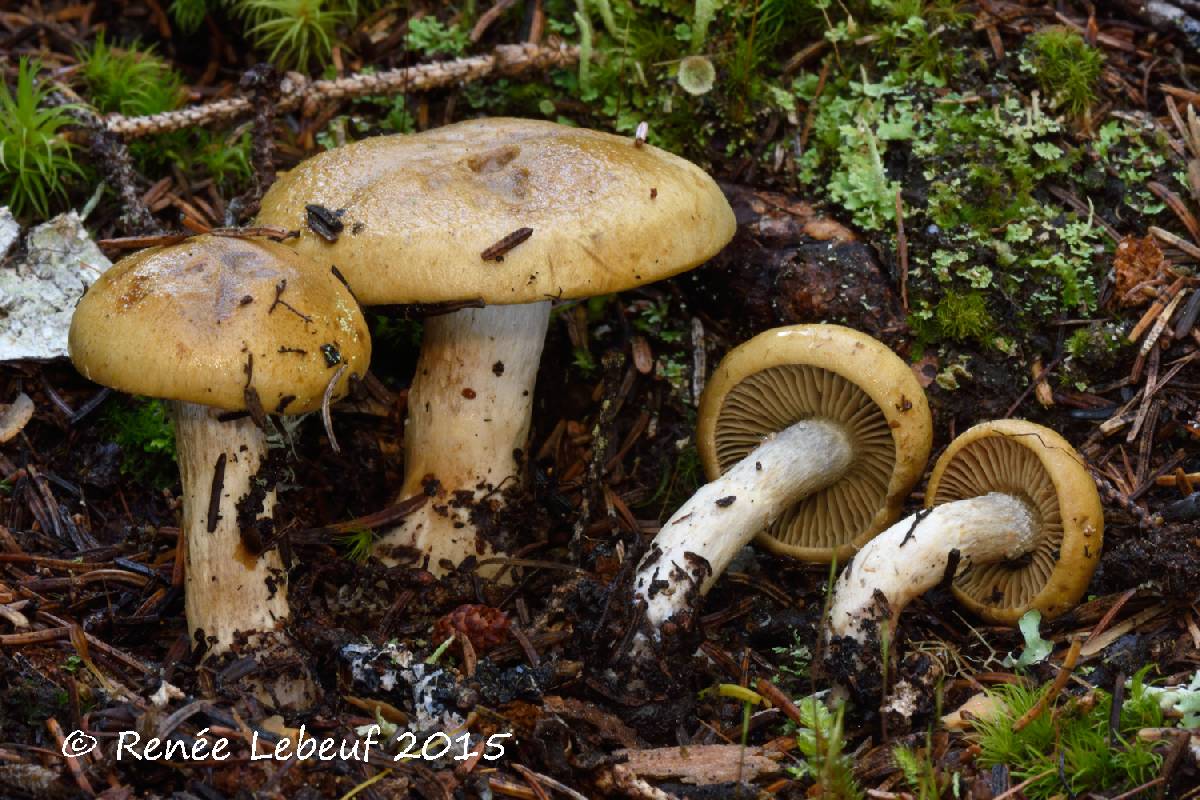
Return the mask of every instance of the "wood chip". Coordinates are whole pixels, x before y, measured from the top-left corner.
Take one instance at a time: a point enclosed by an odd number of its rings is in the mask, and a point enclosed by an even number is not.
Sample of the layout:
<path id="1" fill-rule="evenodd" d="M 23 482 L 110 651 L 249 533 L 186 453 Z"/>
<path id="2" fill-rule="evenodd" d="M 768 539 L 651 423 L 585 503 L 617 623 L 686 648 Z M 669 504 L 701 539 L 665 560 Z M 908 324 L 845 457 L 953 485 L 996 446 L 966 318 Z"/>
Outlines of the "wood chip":
<path id="1" fill-rule="evenodd" d="M 640 777 L 656 779 L 677 779 L 692 785 L 705 785 L 756 780 L 759 776 L 778 773 L 782 767 L 759 747 L 742 747 L 738 745 L 696 745 L 684 747 L 670 747 L 640 750 L 619 750 L 616 755 L 627 757 L 626 766 Z"/>
<path id="2" fill-rule="evenodd" d="M 530 238 L 534 231 L 529 227 L 522 227 L 507 235 L 480 253 L 482 260 L 501 262 L 506 254 L 516 247 Z"/>

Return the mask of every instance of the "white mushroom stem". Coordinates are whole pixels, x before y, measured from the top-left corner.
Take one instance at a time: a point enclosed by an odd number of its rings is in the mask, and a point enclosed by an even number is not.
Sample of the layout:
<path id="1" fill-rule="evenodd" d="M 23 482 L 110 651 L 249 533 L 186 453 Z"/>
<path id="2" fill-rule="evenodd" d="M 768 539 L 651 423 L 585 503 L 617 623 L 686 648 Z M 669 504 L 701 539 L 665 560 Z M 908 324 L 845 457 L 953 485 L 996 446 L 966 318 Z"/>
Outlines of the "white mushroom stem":
<path id="1" fill-rule="evenodd" d="M 642 562 L 634 584 L 635 598 L 647 602 L 647 620 L 655 631 L 674 614 L 685 609 L 695 589 L 704 595 L 723 572 L 738 551 L 766 528 L 789 506 L 838 480 L 854 460 L 851 442 L 841 424 L 819 419 L 801 421 L 771 436 L 716 480 L 699 489 L 663 526 Z"/>
<path id="2" fill-rule="evenodd" d="M 400 500 L 436 488 L 436 492 L 425 505 L 383 536 L 376 546 L 377 555 L 388 564 L 413 556 L 419 564 L 427 555 L 429 569 L 437 575 L 446 572 L 443 561 L 453 567 L 472 555 L 485 558 L 493 550 L 479 537 L 470 516 L 473 506 L 485 498 L 498 504 L 502 502 L 501 490 L 518 485 L 529 435 L 535 384 L 552 304 L 547 302 L 469 309 L 431 318 L 426 322 L 420 358 L 408 397 L 408 418 L 405 430 L 405 475 Z"/>
<path id="3" fill-rule="evenodd" d="M 832 637 L 850 637 L 863 644 L 878 634 L 881 620 L 888 619 L 892 629 L 905 605 L 943 581 L 954 551 L 958 552 L 957 574 L 970 566 L 1015 559 L 1029 553 L 1036 544 L 1037 524 L 1033 511 L 1025 501 L 1010 494 L 992 493 L 941 505 L 926 514 L 907 517 L 872 539 L 856 554 L 835 585 L 829 620 L 829 632 Z"/>
<path id="4" fill-rule="evenodd" d="M 186 542 L 185 585 L 186 615 L 193 644 L 201 634 L 209 645 L 210 656 L 228 651 L 237 632 L 249 634 L 271 632 L 288 616 L 286 573 L 277 549 L 256 555 L 243 544 L 238 524 L 236 503 L 251 491 L 252 481 L 266 455 L 266 441 L 262 432 L 248 417 L 222 422 L 216 409 L 192 403 L 178 402 L 172 404 L 183 496 L 183 533 Z M 270 517 L 275 504 L 275 492 L 266 493 L 258 518 Z M 211 517 L 214 491 L 219 491 L 216 520 Z"/>

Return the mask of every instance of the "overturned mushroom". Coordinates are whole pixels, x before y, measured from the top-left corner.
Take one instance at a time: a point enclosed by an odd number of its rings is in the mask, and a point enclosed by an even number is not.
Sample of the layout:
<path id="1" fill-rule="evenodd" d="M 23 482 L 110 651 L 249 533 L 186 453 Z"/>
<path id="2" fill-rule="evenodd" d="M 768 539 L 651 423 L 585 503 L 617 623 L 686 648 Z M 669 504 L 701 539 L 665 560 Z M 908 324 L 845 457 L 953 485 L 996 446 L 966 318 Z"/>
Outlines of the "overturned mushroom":
<path id="1" fill-rule="evenodd" d="M 732 210 L 713 180 L 692 163 L 650 146 L 636 146 L 632 139 L 540 121 L 498 118 L 468 121 L 409 136 L 377 137 L 320 154 L 281 177 L 264 198 L 258 222 L 300 229 L 298 250 L 325 263 L 336 263 L 363 304 L 482 302 L 488 307 L 458 310 L 429 319 L 408 401 L 402 498 L 426 491 L 435 498 L 378 541 L 376 553 L 387 562 L 413 556 L 439 574 L 470 556 L 496 552 L 496 544 L 479 536 L 471 513 L 485 497 L 499 506 L 501 489 L 517 488 L 522 482 L 536 376 L 553 300 L 584 297 L 620 291 L 691 269 L 715 254 L 734 234 Z M 328 212 L 315 221 L 313 208 Z"/>
<path id="2" fill-rule="evenodd" d="M 739 549 L 756 536 L 771 551 L 801 559 L 823 561 L 847 556 L 898 517 L 903 499 L 924 470 L 931 442 L 931 419 L 924 393 L 909 367 L 881 343 L 856 331 L 833 325 L 799 325 L 767 331 L 728 353 L 709 382 L 701 402 L 697 442 L 710 483 L 702 488 L 665 523 L 641 564 L 634 584 L 636 597 L 647 602 L 647 619 L 653 629 L 686 607 L 694 593 L 705 594 Z"/>
<path id="3" fill-rule="evenodd" d="M 1021 420 L 1001 420 L 975 426 L 956 438 L 937 462 L 926 493 L 927 510 L 900 521 L 865 545 L 843 572 L 836 585 L 829 618 L 829 634 L 835 642 L 848 639 L 873 651 L 884 625 L 894 629 L 900 612 L 911 600 L 951 578 L 954 594 L 964 605 L 989 622 L 1014 625 L 1026 611 L 1038 609 L 1046 619 L 1063 614 L 1082 597 L 1099 560 L 1103 535 L 1103 514 L 1096 487 L 1077 453 L 1061 436 L 1041 426 Z"/>
<path id="4" fill-rule="evenodd" d="M 171 400 L 183 492 L 182 533 L 186 543 L 186 613 L 193 640 L 215 655 L 232 648 L 239 633 L 262 647 L 288 615 L 287 574 L 279 553 L 270 543 L 275 493 L 270 475 L 260 475 L 267 460 L 266 414 L 297 414 L 319 409 L 330 382 L 334 399 L 345 395 L 350 378 L 365 371 L 370 349 L 365 323 L 352 296 L 328 269 L 318 270 L 282 244 L 237 238 L 201 236 L 173 246 L 149 249 L 123 259 L 91 287 L 74 312 L 69 336 L 70 357 L 79 371 L 91 380 L 122 391 Z"/>

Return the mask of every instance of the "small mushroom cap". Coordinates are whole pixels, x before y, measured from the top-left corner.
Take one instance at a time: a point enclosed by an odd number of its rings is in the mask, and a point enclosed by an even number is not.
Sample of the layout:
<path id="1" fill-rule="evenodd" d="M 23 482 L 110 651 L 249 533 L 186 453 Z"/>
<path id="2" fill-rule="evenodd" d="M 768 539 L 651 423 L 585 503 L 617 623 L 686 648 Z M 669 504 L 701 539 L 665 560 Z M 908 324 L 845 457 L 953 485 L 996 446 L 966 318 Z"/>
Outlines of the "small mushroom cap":
<path id="1" fill-rule="evenodd" d="M 807 418 L 821 418 L 843 423 L 855 449 L 853 463 L 840 479 L 786 510 L 758 540 L 773 552 L 808 561 L 842 561 L 899 517 L 905 497 L 922 474 L 931 448 L 932 421 L 925 393 L 907 364 L 880 342 L 864 334 L 835 324 L 783 326 L 758 335 L 727 354 L 706 386 L 700 407 L 697 440 L 701 460 L 711 481 L 747 455 L 766 436 Z"/>
<path id="2" fill-rule="evenodd" d="M 998 491 L 1019 496 L 1028 503 L 1041 527 L 1037 543 L 1031 556 L 1016 562 L 1002 562 L 970 567 L 956 577 L 952 590 L 962 604 L 990 623 L 1015 625 L 1026 611 L 1037 608 L 1047 620 L 1062 614 L 1074 606 L 1084 594 L 1099 560 L 1103 541 L 1104 515 L 1097 489 L 1080 456 L 1064 438 L 1049 429 L 1027 421 L 1011 419 L 987 422 L 974 426 L 956 438 L 936 462 L 926 493 L 927 507 Z"/>
<path id="3" fill-rule="evenodd" d="M 296 249 L 321 263 L 336 263 L 364 305 L 461 301 L 480 298 L 489 304 L 528 303 L 548 299 L 583 297 L 620 291 L 689 270 L 715 255 L 733 237 L 735 222 L 731 208 L 714 181 L 696 165 L 649 145 L 635 146 L 632 138 L 534 120 L 495 118 L 461 122 L 414 135 L 374 137 L 319 154 L 281 176 L 264 197 L 257 222 L 301 231 Z M 310 229 L 307 208 L 313 204 L 338 214 L 343 227 L 334 243 Z M 502 261 L 484 260 L 481 253 L 522 228 L 532 228 L 529 238 L 502 255 Z"/>
<path id="4" fill-rule="evenodd" d="M 296 414 L 320 408 L 326 388 L 341 364 L 349 364 L 334 389 L 333 399 L 346 395 L 350 376 L 364 373 L 370 360 L 370 339 L 362 313 L 348 289 L 327 267 L 319 269 L 282 244 L 261 240 L 205 235 L 172 246 L 149 248 L 120 260 L 89 288 L 74 312 L 69 334 L 69 354 L 76 368 L 88 379 L 127 393 L 195 403 L 230 411 L 247 410 L 247 387 L 253 387 L 265 412 Z M 246 374 L 252 358 L 252 374 Z"/>

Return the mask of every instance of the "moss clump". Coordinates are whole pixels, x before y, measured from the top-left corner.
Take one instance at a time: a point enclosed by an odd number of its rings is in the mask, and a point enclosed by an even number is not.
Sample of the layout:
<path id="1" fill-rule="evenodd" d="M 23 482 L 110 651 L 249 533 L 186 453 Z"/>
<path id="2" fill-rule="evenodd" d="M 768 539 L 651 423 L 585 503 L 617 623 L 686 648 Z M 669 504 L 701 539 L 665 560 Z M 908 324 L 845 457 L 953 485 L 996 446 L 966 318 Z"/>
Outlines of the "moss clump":
<path id="1" fill-rule="evenodd" d="M 963 294 L 952 293 L 944 296 L 935 308 L 933 319 L 939 337 L 961 342 L 972 340 L 986 344 L 991 337 L 995 326 L 994 319 L 988 310 L 986 301 L 980 293 L 972 292 Z"/>
<path id="2" fill-rule="evenodd" d="M 1104 57 L 1099 50 L 1088 45 L 1080 34 L 1064 27 L 1048 27 L 1030 36 L 1023 63 L 1033 74 L 1044 94 L 1059 108 L 1074 116 L 1083 116 L 1096 101 L 1096 85 L 1103 67 Z"/>
<path id="3" fill-rule="evenodd" d="M 1153 743 L 1140 739 L 1136 733 L 1143 728 L 1160 728 L 1165 721 L 1157 700 L 1144 684 L 1145 669 L 1133 679 L 1129 693 L 1121 707 L 1115 731 L 1109 731 L 1112 695 L 1100 689 L 1093 689 L 1084 697 L 1071 699 L 1036 716 L 1031 723 L 1016 732 L 1013 724 L 1036 705 L 1050 687 L 1030 688 L 1018 684 L 999 687 L 993 693 L 1000 701 L 999 711 L 974 722 L 979 764 L 985 768 L 1000 764 L 1009 768 L 1014 782 L 1030 781 L 1023 793 L 1032 800 L 1045 800 L 1068 792 L 1074 796 L 1099 791 L 1118 792 L 1145 784 L 1157 775 L 1163 759 Z"/>
<path id="4" fill-rule="evenodd" d="M 11 90 L 0 80 L 0 193 L 1 203 L 11 206 L 14 215 L 22 217 L 32 212 L 44 217 L 48 215 L 53 200 L 66 197 L 66 184 L 83 175 L 83 171 L 75 161 L 70 143 L 60 135 L 60 130 L 74 121 L 64 107 L 48 107 L 48 100 L 53 88 L 35 79 L 41 64 L 21 58 L 18 64 L 15 91 Z"/>
<path id="5" fill-rule="evenodd" d="M 108 402 L 101 419 L 104 433 L 121 448 L 122 457 L 121 472 L 132 476 L 138 481 L 163 489 L 172 486 L 176 479 L 176 446 L 173 428 L 164 401 L 152 399 Z"/>
<path id="6" fill-rule="evenodd" d="M 125 49 L 110 45 L 101 33 L 89 49 L 77 52 L 80 64 L 79 74 L 82 78 L 92 104 L 101 112 L 118 112 L 127 116 L 142 116 L 156 114 L 176 109 L 184 101 L 182 77 L 157 56 L 153 48 L 142 48 L 136 42 Z"/>

